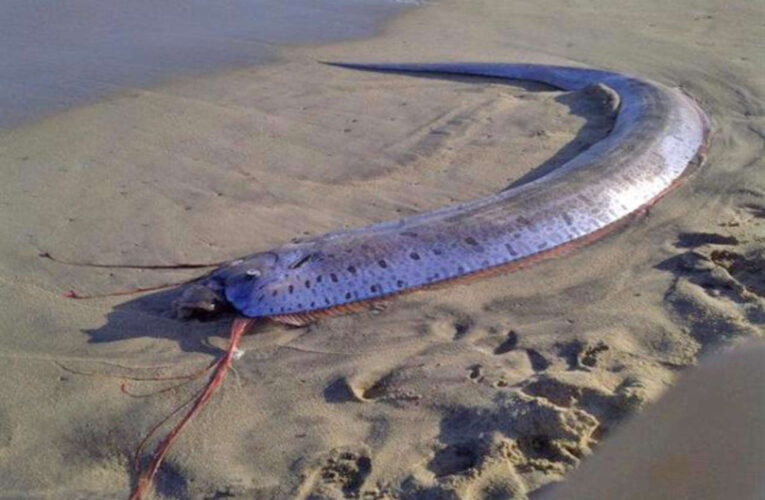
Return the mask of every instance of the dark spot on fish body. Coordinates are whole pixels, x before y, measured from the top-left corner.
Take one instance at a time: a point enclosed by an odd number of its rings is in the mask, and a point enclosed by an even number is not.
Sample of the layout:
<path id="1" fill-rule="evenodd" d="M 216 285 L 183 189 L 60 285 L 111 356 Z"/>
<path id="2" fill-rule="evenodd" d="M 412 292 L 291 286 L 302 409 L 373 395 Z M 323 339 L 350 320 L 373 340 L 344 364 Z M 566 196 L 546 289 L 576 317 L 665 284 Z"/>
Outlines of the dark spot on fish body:
<path id="1" fill-rule="evenodd" d="M 293 285 L 289 285 L 288 290 L 288 291 L 291 295 L 294 291 L 294 287 Z"/>
<path id="2" fill-rule="evenodd" d="M 347 292 L 345 295 L 345 299 L 347 300 L 351 299 L 352 295 L 351 292 Z"/>
<path id="3" fill-rule="evenodd" d="M 441 249 L 435 248 L 437 249 L 433 249 L 434 256 L 435 255 L 439 256 L 443 253 Z"/>
<path id="4" fill-rule="evenodd" d="M 356 276 L 357 272 L 357 269 L 353 266 L 348 266 L 347 269 L 348 272 L 354 276 Z"/>
<path id="5" fill-rule="evenodd" d="M 470 246 L 474 251 L 479 252 L 484 252 L 484 248 L 477 240 L 472 237 L 466 237 L 464 240 L 466 244 Z"/>
<path id="6" fill-rule="evenodd" d="M 566 224 L 570 226 L 573 225 L 573 220 L 570 215 L 566 212 L 565 211 L 561 213 L 562 218 L 563 218 Z"/>
<path id="7" fill-rule="evenodd" d="M 410 254 L 410 258 L 413 260 L 420 260 L 420 256 L 417 252 L 413 252 L 411 253 Z"/>
<path id="8" fill-rule="evenodd" d="M 330 276 L 332 282 L 337 283 L 338 281 L 338 279 L 336 275 L 337 274 L 331 273 Z"/>
<path id="9" fill-rule="evenodd" d="M 382 268 L 384 269 L 388 267 L 387 262 L 383 259 L 382 259 L 378 261 L 378 265 Z"/>
<path id="10" fill-rule="evenodd" d="M 411 237 L 412 238 L 416 238 L 418 237 L 418 233 L 406 231 L 400 233 L 401 236 Z"/>
<path id="11" fill-rule="evenodd" d="M 306 280 L 305 283 L 305 285 L 306 289 L 310 289 L 311 285 L 311 284 L 310 280 Z"/>
<path id="12" fill-rule="evenodd" d="M 506 242 L 505 246 L 509 254 L 514 257 L 518 255 L 517 251 L 513 248 L 511 244 L 507 243 Z"/>
<path id="13" fill-rule="evenodd" d="M 323 280 L 323 279 L 322 275 L 318 275 L 315 279 L 315 280 L 317 283 L 321 283 Z"/>
<path id="14" fill-rule="evenodd" d="M 401 280 L 397 280 L 396 284 L 397 286 L 397 287 L 401 288 L 405 286 L 405 282 Z"/>

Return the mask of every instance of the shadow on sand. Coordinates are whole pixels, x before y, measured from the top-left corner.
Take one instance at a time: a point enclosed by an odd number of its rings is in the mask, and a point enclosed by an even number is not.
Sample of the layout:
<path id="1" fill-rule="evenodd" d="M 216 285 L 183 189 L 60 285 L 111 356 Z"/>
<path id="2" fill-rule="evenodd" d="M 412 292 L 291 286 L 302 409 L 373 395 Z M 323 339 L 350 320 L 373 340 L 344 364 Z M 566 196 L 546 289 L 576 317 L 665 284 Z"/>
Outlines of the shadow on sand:
<path id="1" fill-rule="evenodd" d="M 222 353 L 221 349 L 212 345 L 208 339 L 213 336 L 227 337 L 231 322 L 235 316 L 233 312 L 227 312 L 208 320 L 182 320 L 174 317 L 173 301 L 177 299 L 187 284 L 174 288 L 139 296 L 116 306 L 107 316 L 107 321 L 102 327 L 83 331 L 89 338 L 89 343 L 105 343 L 143 337 L 175 340 L 183 352 L 196 352 L 216 355 Z"/>

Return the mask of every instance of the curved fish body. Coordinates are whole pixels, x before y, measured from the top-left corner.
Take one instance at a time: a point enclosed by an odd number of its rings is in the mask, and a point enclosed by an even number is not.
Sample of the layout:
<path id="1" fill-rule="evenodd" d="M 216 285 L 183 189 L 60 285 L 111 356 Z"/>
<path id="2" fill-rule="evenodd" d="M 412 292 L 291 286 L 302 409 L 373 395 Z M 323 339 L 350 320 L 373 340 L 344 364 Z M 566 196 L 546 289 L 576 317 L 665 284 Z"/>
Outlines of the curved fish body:
<path id="1" fill-rule="evenodd" d="M 355 69 L 473 75 L 535 81 L 565 90 L 580 90 L 597 84 L 618 95 L 618 113 L 611 134 L 549 174 L 523 185 L 478 199 L 402 219 L 349 230 L 338 231 L 232 261 L 204 277 L 180 301 L 182 307 L 193 303 L 193 297 L 201 290 L 216 295 L 247 317 L 269 317 L 292 324 L 304 324 L 325 314 L 349 310 L 373 300 L 488 271 L 511 269 L 596 239 L 676 186 L 689 166 L 701 160 L 709 132 L 709 120 L 693 100 L 678 89 L 623 74 L 590 69 L 522 64 L 441 63 L 437 64 L 408 64 L 338 65 Z"/>

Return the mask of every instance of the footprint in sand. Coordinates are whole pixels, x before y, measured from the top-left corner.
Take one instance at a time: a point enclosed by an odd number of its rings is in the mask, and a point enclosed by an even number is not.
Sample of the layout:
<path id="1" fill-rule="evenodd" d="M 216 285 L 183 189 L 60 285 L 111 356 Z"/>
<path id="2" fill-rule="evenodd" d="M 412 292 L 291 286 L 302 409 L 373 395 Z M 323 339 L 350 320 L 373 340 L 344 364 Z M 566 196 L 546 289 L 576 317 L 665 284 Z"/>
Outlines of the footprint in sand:
<path id="1" fill-rule="evenodd" d="M 311 493 L 306 497 L 312 499 L 347 498 L 357 498 L 361 495 L 365 480 L 372 470 L 372 461 L 366 453 L 344 449 L 334 449 L 323 459 L 317 473 L 313 475 L 314 481 Z"/>

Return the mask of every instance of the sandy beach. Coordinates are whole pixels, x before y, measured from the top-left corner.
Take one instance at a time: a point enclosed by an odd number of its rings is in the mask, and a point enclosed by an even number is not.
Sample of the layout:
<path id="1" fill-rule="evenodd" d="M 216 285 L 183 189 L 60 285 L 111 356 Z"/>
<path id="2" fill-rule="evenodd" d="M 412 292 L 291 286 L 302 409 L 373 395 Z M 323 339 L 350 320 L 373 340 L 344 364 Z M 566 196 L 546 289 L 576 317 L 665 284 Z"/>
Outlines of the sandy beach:
<path id="1" fill-rule="evenodd" d="M 713 136 L 705 165 L 643 216 L 622 230 L 570 255 L 492 279 L 404 296 L 383 307 L 298 328 L 265 323 L 241 342 L 245 353 L 207 409 L 187 429 L 160 470 L 155 498 L 330 499 L 342 498 L 507 499 L 566 497 L 564 477 L 620 439 L 620 426 L 634 417 L 673 422 L 671 400 L 687 401 L 671 389 L 708 357 L 714 366 L 704 373 L 735 391 L 742 370 L 720 368 L 713 358 L 734 348 L 760 354 L 765 313 L 765 45 L 765 8 L 755 0 L 728 5 L 713 1 L 573 3 L 556 0 L 539 3 L 444 0 L 402 10 L 396 3 L 332 20 L 315 37 L 280 39 L 275 27 L 262 46 L 241 45 L 236 37 L 215 39 L 213 52 L 245 47 L 226 58 L 212 56 L 196 65 L 193 51 L 171 61 L 140 65 L 139 79 L 124 79 L 118 64 L 108 83 L 62 103 L 51 83 L 27 89 L 2 58 L 0 81 L 14 82 L 0 138 L 0 499 L 127 498 L 133 485 L 132 456 L 149 428 L 198 391 L 200 380 L 151 396 L 173 382 L 133 381 L 127 386 L 133 397 L 120 390 L 121 377 L 156 377 L 192 373 L 222 354 L 231 318 L 208 322 L 179 321 L 170 314 L 175 292 L 72 301 L 64 292 L 100 293 L 192 279 L 200 270 L 149 270 L 65 265 L 40 257 L 44 252 L 66 261 L 146 265 L 220 261 L 271 248 L 300 237 L 388 220 L 488 194 L 560 165 L 609 133 L 614 115 L 591 94 L 562 92 L 535 84 L 471 78 L 438 78 L 354 71 L 325 65 L 319 61 L 479 61 L 548 63 L 594 67 L 630 73 L 684 89 L 712 116 Z M 763 399 L 724 400 L 743 408 L 729 413 L 731 430 L 693 444 L 714 452 L 727 435 L 762 457 Z M 706 400 L 695 414 L 701 424 L 723 409 Z M 211 21 L 189 38 L 200 44 L 215 31 Z M 754 415 L 743 435 L 735 415 Z M 759 482 L 736 497 L 754 499 Z M 711 488 L 686 498 L 716 498 Z M 290 25 L 291 12 L 271 22 Z M 337 23 L 337 37 L 323 36 Z"/>

